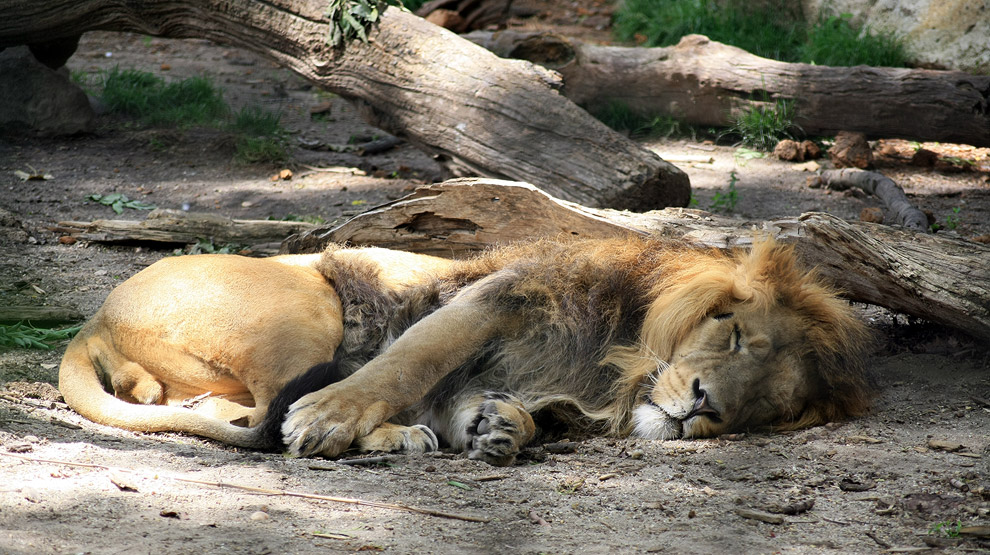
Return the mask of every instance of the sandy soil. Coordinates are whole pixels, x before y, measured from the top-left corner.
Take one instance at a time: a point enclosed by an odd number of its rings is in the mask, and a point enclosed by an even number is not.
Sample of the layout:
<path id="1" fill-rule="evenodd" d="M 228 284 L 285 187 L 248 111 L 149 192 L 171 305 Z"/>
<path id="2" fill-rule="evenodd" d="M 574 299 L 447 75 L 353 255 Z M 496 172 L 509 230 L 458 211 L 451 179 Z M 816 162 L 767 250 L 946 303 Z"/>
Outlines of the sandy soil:
<path id="1" fill-rule="evenodd" d="M 744 552 L 904 552 L 930 548 L 962 553 L 990 548 L 987 537 L 948 537 L 960 526 L 990 526 L 990 351 L 964 336 L 866 306 L 860 309 L 879 337 L 871 362 L 883 387 L 872 414 L 861 419 L 788 434 L 750 434 L 710 440 L 655 442 L 603 438 L 529 449 L 515 467 L 494 468 L 453 453 L 391 458 L 379 464 L 361 465 L 242 451 L 192 437 L 124 432 L 90 423 L 67 409 L 54 387 L 62 346 L 51 351 L 7 350 L 0 359 L 0 553 L 266 553 L 380 551 L 397 553 Z M 104 115 L 98 133 L 74 139 L 0 139 L 0 304 L 70 306 L 92 315 L 113 286 L 168 253 L 134 246 L 63 245 L 49 228 L 59 221 L 116 217 L 107 207 L 84 201 L 88 194 L 118 192 L 162 207 L 214 212 L 240 218 L 282 218 L 290 214 L 340 219 L 437 178 L 439 171 L 429 158 L 406 145 L 376 157 L 294 148 L 293 180 L 269 180 L 281 168 L 232 164 L 229 138 L 217 131 L 142 129 Z M 279 110 L 294 139 L 338 144 L 382 133 L 358 121 L 345 101 L 320 94 L 293 75 L 247 53 L 201 41 L 174 41 L 95 33 L 87 36 L 69 65 L 73 71 L 94 72 L 118 64 L 177 78 L 206 73 L 218 80 L 234 107 L 253 104 Z M 771 159 L 743 161 L 733 148 L 680 140 L 649 145 L 690 173 L 700 207 L 709 207 L 716 192 L 726 192 L 733 171 L 739 198 L 732 214 L 742 218 L 774 218 L 822 209 L 852 220 L 875 199 L 805 187 L 806 170 Z M 913 200 L 943 221 L 959 206 L 957 233 L 969 238 L 990 233 L 990 162 L 985 151 L 950 145 L 927 145 L 974 161 L 974 171 L 947 174 L 908 166 L 911 144 L 891 140 L 878 167 L 903 185 Z M 315 494 L 440 511 L 448 516 L 320 499 Z M 306 165 L 361 167 L 365 177 L 310 171 Z M 48 181 L 21 181 L 12 172 L 34 168 L 54 176 Z M 309 107 L 331 101 L 329 117 L 312 119 Z M 140 219 L 145 214 L 127 210 L 120 218 Z M 757 521 L 749 512 L 770 513 Z"/>

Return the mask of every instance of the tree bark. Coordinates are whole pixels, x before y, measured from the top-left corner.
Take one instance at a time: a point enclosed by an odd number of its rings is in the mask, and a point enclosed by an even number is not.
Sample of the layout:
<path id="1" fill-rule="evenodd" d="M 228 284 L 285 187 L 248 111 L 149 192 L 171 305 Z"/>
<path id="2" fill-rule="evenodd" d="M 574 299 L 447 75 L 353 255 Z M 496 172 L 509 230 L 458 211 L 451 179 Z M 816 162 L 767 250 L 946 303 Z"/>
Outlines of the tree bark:
<path id="1" fill-rule="evenodd" d="M 560 79 L 548 70 L 525 62 L 505 60 L 409 13 L 392 8 L 385 10 L 366 43 L 354 40 L 338 50 L 326 45 L 325 0 L 151 0 L 140 2 L 114 2 L 110 0 L 6 0 L 0 22 L 0 47 L 45 42 L 97 29 L 135 32 L 174 38 L 200 38 L 253 50 L 275 61 L 325 89 L 352 100 L 369 122 L 432 153 L 453 172 L 532 181 L 558 196 L 592 206 L 637 209 L 687 205 L 690 195 L 689 181 L 685 173 L 600 123 L 558 93 Z"/>
<path id="2" fill-rule="evenodd" d="M 796 218 L 761 222 L 742 222 L 696 210 L 673 208 L 640 214 L 589 208 L 556 199 L 530 185 L 489 180 L 459 180 L 423 187 L 413 194 L 366 213 L 332 229 L 318 228 L 283 243 L 283 252 L 316 252 L 329 241 L 376 245 L 457 258 L 492 244 L 543 237 L 576 236 L 593 237 L 635 234 L 687 239 L 718 248 L 745 246 L 761 236 L 769 236 L 793 245 L 806 267 L 814 267 L 850 299 L 882 306 L 966 332 L 976 337 L 990 340 L 990 246 L 940 234 L 930 235 L 861 222 L 846 222 L 829 214 L 809 213 Z"/>
<path id="3" fill-rule="evenodd" d="M 314 224 L 302 222 L 255 220 L 236 220 L 212 214 L 187 213 L 173 210 L 153 210 L 144 221 L 114 220 L 98 220 L 90 222 L 63 221 L 53 230 L 80 240 L 110 244 L 149 243 L 161 246 L 194 244 L 201 239 L 218 244 L 236 244 L 251 248 L 255 252 L 264 251 L 267 245 L 280 243 L 287 237 L 313 228 Z"/>
<path id="4" fill-rule="evenodd" d="M 833 67 L 781 62 L 758 57 L 738 48 L 715 42 L 697 34 L 684 37 L 677 46 L 658 48 L 629 48 L 585 44 L 550 33 L 474 32 L 465 37 L 504 57 L 525 59 L 560 72 L 564 82 L 564 95 L 592 111 L 618 101 L 643 114 L 672 116 L 693 125 L 730 126 L 732 115 L 746 108 L 785 99 L 795 102 L 796 122 L 808 135 L 832 135 L 842 130 L 859 131 L 873 138 L 898 138 L 990 146 L 990 76 L 970 75 L 958 72 L 895 68 L 853 67 Z"/>

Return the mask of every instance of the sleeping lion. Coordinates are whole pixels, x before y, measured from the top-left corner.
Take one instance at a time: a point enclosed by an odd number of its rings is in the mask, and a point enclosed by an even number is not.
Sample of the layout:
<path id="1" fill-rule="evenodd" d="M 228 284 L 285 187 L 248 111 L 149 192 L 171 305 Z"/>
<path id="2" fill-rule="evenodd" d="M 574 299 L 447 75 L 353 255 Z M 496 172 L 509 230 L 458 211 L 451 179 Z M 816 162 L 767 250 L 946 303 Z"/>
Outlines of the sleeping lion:
<path id="1" fill-rule="evenodd" d="M 242 447 L 285 450 L 296 455 L 336 456 L 351 447 L 364 451 L 423 452 L 447 445 L 493 464 L 507 465 L 538 433 L 534 420 L 566 425 L 569 433 L 631 435 L 652 439 L 698 438 L 755 429 L 794 429 L 859 415 L 868 408 L 871 387 L 861 364 L 867 332 L 848 306 L 812 274 L 799 270 L 791 249 L 768 241 L 730 254 L 669 241 L 629 238 L 562 242 L 540 241 L 494 249 L 469 260 L 457 261 L 376 248 L 329 247 L 324 253 L 256 259 L 227 255 L 185 256 L 161 260 L 121 284 L 69 345 L 60 368 L 59 386 L 69 406 L 93 421 L 130 430 L 187 432 Z"/>

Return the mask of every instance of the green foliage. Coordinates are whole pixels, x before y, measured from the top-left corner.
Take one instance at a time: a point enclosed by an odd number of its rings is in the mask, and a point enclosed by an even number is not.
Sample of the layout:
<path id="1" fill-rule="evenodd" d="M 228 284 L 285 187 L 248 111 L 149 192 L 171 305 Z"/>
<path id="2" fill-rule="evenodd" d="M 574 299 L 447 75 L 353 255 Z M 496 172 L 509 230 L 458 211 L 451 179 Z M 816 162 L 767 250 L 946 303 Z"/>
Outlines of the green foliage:
<path id="1" fill-rule="evenodd" d="M 946 216 L 945 224 L 933 223 L 930 227 L 931 231 L 935 232 L 941 229 L 954 230 L 958 227 L 960 220 L 959 214 L 961 211 L 961 207 L 952 207 L 952 213 Z"/>
<path id="2" fill-rule="evenodd" d="M 228 114 L 229 109 L 222 97 L 221 91 L 206 78 L 196 77 L 170 83 L 150 73 L 131 69 L 121 70 L 115 67 L 103 75 L 103 91 L 100 97 L 109 110 L 131 116 L 148 125 L 172 125 L 182 127 L 214 123 Z"/>
<path id="3" fill-rule="evenodd" d="M 125 195 L 118 193 L 111 193 L 106 195 L 92 194 L 86 197 L 87 199 L 112 208 L 115 213 L 121 214 L 125 208 L 137 210 L 153 210 L 157 206 L 140 201 L 130 199 Z"/>
<path id="4" fill-rule="evenodd" d="M 658 115 L 645 115 L 635 112 L 625 103 L 618 101 L 612 101 L 602 109 L 595 111 L 592 115 L 609 127 L 617 131 L 629 132 L 630 136 L 634 138 L 649 138 L 653 139 L 692 135 L 694 129 L 673 117 Z"/>
<path id="5" fill-rule="evenodd" d="M 282 162 L 288 159 L 286 134 L 280 123 L 281 115 L 256 107 L 247 107 L 236 113 L 229 128 L 237 134 L 235 159 L 244 163 L 265 163 Z"/>
<path id="6" fill-rule="evenodd" d="M 772 150 L 781 139 L 793 138 L 792 130 L 796 129 L 794 122 L 794 110 L 792 101 L 780 99 L 771 105 L 767 103 L 749 107 L 735 116 L 731 125 L 722 135 L 738 138 L 739 144 L 761 151 L 768 152 Z"/>
<path id="7" fill-rule="evenodd" d="M 21 348 L 48 350 L 54 347 L 48 343 L 69 339 L 80 330 L 82 326 L 78 326 L 56 330 L 52 329 L 39 328 L 21 323 L 10 325 L 0 323 L 0 349 Z"/>
<path id="8" fill-rule="evenodd" d="M 282 162 L 288 159 L 286 134 L 280 123 L 281 115 L 256 107 L 247 107 L 232 114 L 221 93 L 208 79 L 197 77 L 170 83 L 148 72 L 114 69 L 104 74 L 102 98 L 110 110 L 131 116 L 148 125 L 163 125 L 185 127 L 200 125 L 229 129 L 235 136 L 235 160 L 247 163 L 261 163 Z M 166 150 L 169 144 L 153 136 L 148 145 L 155 150 Z M 120 202 L 114 207 L 119 214 Z M 121 207 L 139 208 L 125 204 Z"/>
<path id="9" fill-rule="evenodd" d="M 733 212 L 738 200 L 738 193 L 736 189 L 736 184 L 738 181 L 735 171 L 730 171 L 730 179 L 727 192 L 723 194 L 721 191 L 716 192 L 712 200 L 709 210 L 717 212 L 724 211 L 729 212 Z"/>
<path id="10" fill-rule="evenodd" d="M 953 523 L 950 521 L 944 521 L 932 524 L 929 529 L 929 534 L 940 537 L 955 538 L 960 537 L 960 531 L 963 527 L 961 521 L 957 520 Z"/>
<path id="11" fill-rule="evenodd" d="M 766 2 L 759 6 L 740 0 L 625 0 L 615 15 L 613 28 L 618 40 L 641 42 L 645 46 L 666 46 L 675 44 L 685 35 L 694 33 L 706 35 L 713 40 L 737 46 L 757 55 L 789 62 L 803 62 L 823 65 L 844 66 L 861 64 L 898 67 L 906 65 L 907 58 L 903 43 L 891 34 L 872 34 L 869 29 L 860 30 L 851 25 L 849 15 L 818 17 L 811 25 L 790 15 L 792 3 L 780 0 Z"/>
<path id="12" fill-rule="evenodd" d="M 327 43 L 333 47 L 337 47 L 356 38 L 367 43 L 367 31 L 371 25 L 377 22 L 381 11 L 385 10 L 386 2 L 374 0 L 329 0 L 325 16 L 330 20 Z"/>
<path id="13" fill-rule="evenodd" d="M 859 30 L 851 25 L 851 14 L 844 14 L 840 16 L 820 17 L 814 26 L 808 29 L 807 38 L 800 48 L 800 61 L 833 66 L 850 66 L 863 65 L 883 67 L 905 67 L 909 60 L 903 41 L 889 34 L 871 34 L 868 29 Z"/>

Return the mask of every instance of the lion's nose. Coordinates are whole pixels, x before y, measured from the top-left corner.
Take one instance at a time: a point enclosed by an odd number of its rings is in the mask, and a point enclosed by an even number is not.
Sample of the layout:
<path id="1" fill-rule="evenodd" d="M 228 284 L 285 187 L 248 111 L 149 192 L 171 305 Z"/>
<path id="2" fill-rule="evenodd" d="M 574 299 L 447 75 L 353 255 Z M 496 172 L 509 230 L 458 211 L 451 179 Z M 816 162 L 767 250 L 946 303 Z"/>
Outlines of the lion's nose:
<path id="1" fill-rule="evenodd" d="M 686 420 L 692 417 L 703 415 L 716 422 L 721 422 L 720 413 L 710 405 L 708 398 L 708 393 L 700 387 L 700 379 L 696 378 L 693 382 L 692 388 L 695 396 L 694 404 L 692 410 L 683 418 Z"/>

